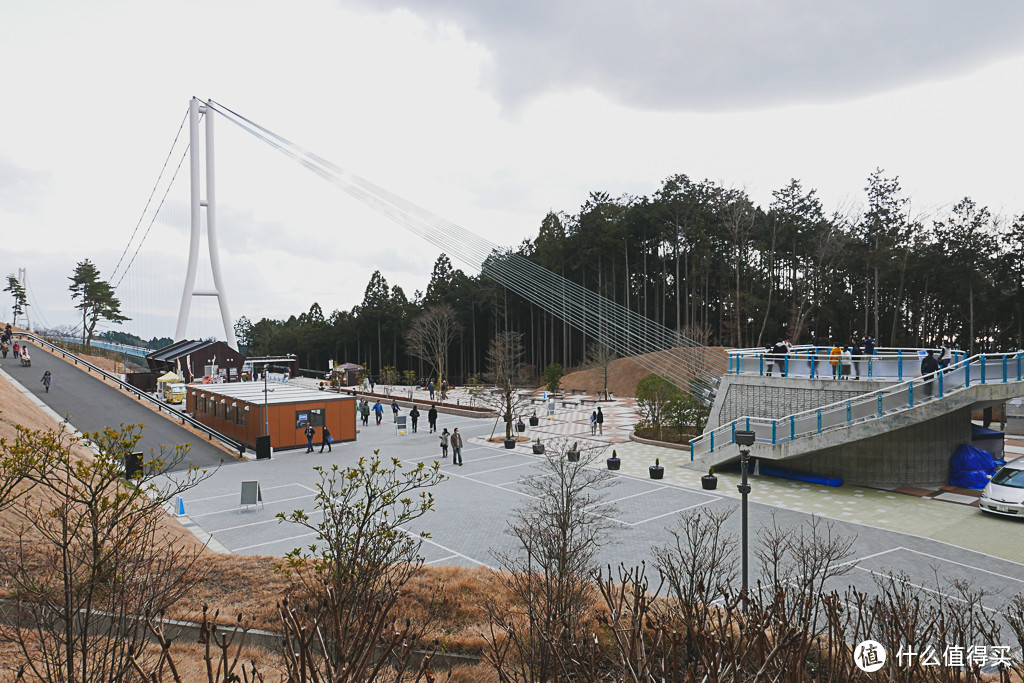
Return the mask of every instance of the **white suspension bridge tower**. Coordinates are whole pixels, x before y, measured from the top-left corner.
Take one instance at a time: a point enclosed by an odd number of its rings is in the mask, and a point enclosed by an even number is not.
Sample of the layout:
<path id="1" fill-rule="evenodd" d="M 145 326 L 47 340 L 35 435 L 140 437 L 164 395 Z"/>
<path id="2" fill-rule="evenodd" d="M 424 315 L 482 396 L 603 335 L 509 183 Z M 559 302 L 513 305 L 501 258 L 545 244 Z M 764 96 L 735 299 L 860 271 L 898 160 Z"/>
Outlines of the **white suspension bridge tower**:
<path id="1" fill-rule="evenodd" d="M 192 98 L 189 105 L 190 157 L 190 243 L 187 270 L 174 339 L 179 341 L 184 339 L 193 296 L 217 297 L 227 345 L 237 350 L 237 344 L 221 272 L 216 222 L 215 164 L 214 143 L 214 117 L 207 105 L 196 98 Z M 196 290 L 195 285 L 199 254 L 203 209 L 205 209 L 207 239 L 214 289 Z M 201 195 L 201 156 L 205 149 L 205 182 L 206 195 L 204 200 Z M 205 146 L 200 141 L 200 116 L 205 114 Z"/>

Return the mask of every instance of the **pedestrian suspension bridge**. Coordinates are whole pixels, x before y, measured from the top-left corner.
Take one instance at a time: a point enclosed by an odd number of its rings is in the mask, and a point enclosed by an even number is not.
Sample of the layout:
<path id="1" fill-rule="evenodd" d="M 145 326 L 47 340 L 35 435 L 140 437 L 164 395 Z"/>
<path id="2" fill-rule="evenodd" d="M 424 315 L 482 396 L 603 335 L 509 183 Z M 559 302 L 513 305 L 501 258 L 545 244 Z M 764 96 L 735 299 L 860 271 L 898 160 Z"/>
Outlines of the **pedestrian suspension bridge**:
<path id="1" fill-rule="evenodd" d="M 708 404 L 713 398 L 715 380 L 726 371 L 724 358 L 689 338 L 549 270 L 506 247 L 499 246 L 307 150 L 218 102 L 192 99 L 143 212 L 124 249 L 110 280 L 124 303 L 125 313 L 134 318 L 141 313 L 166 312 L 169 308 L 167 282 L 181 282 L 174 341 L 186 338 L 194 299 L 216 301 L 226 343 L 237 349 L 221 263 L 218 229 L 214 158 L 214 120 L 229 122 L 343 192 L 385 216 L 474 271 L 479 272 L 621 356 L 634 357 L 647 370 L 659 374 Z M 173 189 L 187 158 L 189 162 L 189 202 L 174 201 Z M 184 231 L 163 229 L 169 225 L 180 225 L 187 214 L 189 251 L 186 265 L 171 255 L 179 253 Z M 205 237 L 208 256 L 199 254 Z M 259 311 L 246 311 L 248 317 L 259 318 Z"/>

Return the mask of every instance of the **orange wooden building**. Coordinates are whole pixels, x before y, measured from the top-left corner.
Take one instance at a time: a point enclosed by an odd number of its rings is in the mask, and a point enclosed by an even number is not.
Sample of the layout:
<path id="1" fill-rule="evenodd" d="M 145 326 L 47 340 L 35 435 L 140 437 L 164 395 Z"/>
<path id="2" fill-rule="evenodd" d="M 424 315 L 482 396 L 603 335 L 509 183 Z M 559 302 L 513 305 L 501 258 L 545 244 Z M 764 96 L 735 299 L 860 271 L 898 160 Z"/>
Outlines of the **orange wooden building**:
<path id="1" fill-rule="evenodd" d="M 305 428 L 311 424 L 316 430 L 315 443 L 320 444 L 321 427 L 326 424 L 335 442 L 353 441 L 356 437 L 356 397 L 273 382 L 268 384 L 266 394 L 263 382 L 241 382 L 222 384 L 194 384 L 187 387 L 186 410 L 204 424 L 252 448 L 256 448 L 256 438 L 264 434 L 268 425 L 272 449 L 288 449 L 306 445 Z"/>

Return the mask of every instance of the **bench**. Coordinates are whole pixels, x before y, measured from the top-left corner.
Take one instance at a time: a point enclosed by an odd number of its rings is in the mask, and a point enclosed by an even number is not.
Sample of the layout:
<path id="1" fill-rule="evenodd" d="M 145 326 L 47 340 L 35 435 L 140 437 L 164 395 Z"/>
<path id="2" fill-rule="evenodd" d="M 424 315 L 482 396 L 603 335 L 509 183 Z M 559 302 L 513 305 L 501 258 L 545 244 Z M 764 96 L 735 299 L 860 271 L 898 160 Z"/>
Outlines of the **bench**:
<path id="1" fill-rule="evenodd" d="M 580 406 L 580 403 L 576 401 L 564 400 L 563 399 L 562 404 L 563 408 L 566 408 L 570 406 Z"/>
<path id="2" fill-rule="evenodd" d="M 534 397 L 535 398 L 530 398 L 530 402 L 531 404 L 540 403 L 545 403 L 547 399 Z"/>

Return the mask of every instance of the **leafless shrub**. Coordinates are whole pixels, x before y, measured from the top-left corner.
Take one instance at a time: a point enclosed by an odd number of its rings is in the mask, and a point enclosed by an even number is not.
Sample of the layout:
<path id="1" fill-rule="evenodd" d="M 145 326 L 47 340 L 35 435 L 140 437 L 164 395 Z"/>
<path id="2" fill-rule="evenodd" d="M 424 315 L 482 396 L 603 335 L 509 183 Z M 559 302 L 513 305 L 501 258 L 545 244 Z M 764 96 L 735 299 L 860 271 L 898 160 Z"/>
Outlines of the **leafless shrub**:
<path id="1" fill-rule="evenodd" d="M 14 551 L 0 555 L 0 573 L 8 583 L 10 613 L 0 628 L 0 639 L 16 645 L 29 673 L 43 681 L 118 681 L 130 671 L 132 653 L 142 653 L 140 646 L 146 635 L 142 615 L 159 613 L 183 596 L 200 576 L 194 566 L 200 550 L 182 546 L 162 527 L 163 504 L 194 485 L 203 476 L 194 469 L 180 474 L 174 482 L 161 476 L 185 457 L 187 449 L 157 454 L 145 461 L 135 480 L 123 481 L 123 458 L 133 451 L 141 435 L 141 427 L 122 425 L 120 429 L 109 429 L 87 436 L 97 454 L 83 458 L 73 451 L 78 439 L 61 432 L 42 432 L 26 437 L 37 445 L 24 476 L 33 489 L 11 508 L 5 532 L 14 540 Z"/>
<path id="2" fill-rule="evenodd" d="M 538 473 L 528 479 L 525 492 L 532 497 L 530 503 L 515 512 L 507 532 L 517 541 L 514 551 L 493 553 L 504 570 L 496 574 L 497 579 L 513 597 L 514 607 L 488 602 L 490 630 L 484 655 L 495 667 L 501 681 L 553 681 L 570 666 L 568 661 L 578 654 L 580 646 L 593 632 L 593 602 L 596 596 L 592 579 L 598 567 L 594 559 L 600 548 L 608 542 L 608 531 L 617 523 L 613 520 L 614 508 L 603 502 L 603 492 L 612 482 L 609 471 L 590 467 L 603 453 L 598 449 L 583 451 L 578 461 L 569 461 L 564 442 L 554 446 L 542 460 Z"/>

